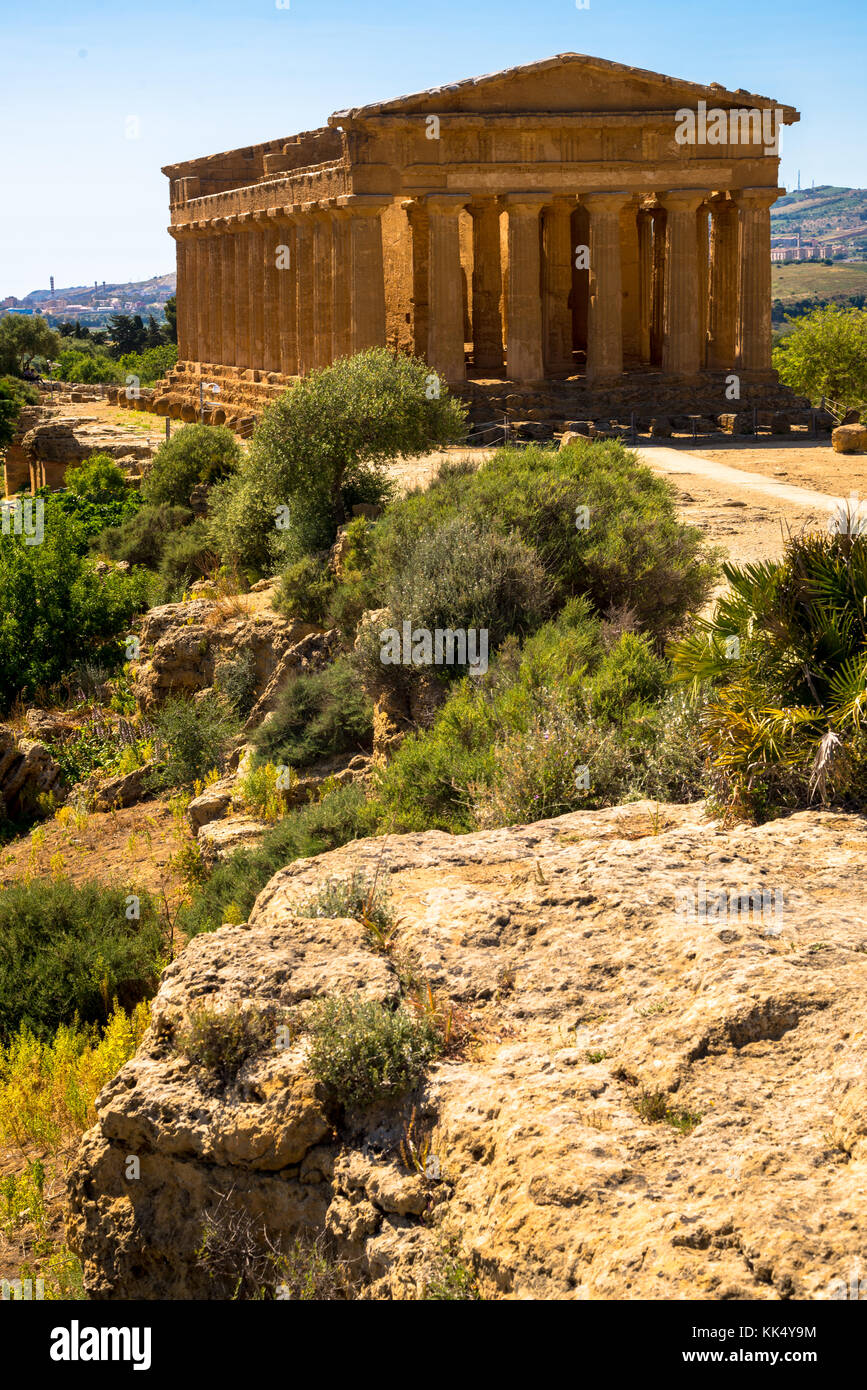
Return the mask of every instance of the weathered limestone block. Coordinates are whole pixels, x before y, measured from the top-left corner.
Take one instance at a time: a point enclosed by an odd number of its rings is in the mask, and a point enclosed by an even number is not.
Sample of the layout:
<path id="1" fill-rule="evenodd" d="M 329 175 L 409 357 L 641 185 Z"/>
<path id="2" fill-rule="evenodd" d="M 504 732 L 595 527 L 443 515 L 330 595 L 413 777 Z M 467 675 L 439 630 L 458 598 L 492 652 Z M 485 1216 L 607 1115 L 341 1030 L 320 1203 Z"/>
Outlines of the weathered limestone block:
<path id="1" fill-rule="evenodd" d="M 752 412 L 748 411 L 740 412 L 719 414 L 718 419 L 719 428 L 725 433 L 735 435 L 753 435 L 755 431 Z"/>
<path id="2" fill-rule="evenodd" d="M 36 810 L 40 796 L 51 794 L 57 800 L 62 801 L 65 797 L 62 771 L 46 747 L 39 741 L 18 737 L 8 728 L 0 725 L 0 801 L 9 816 Z"/>
<path id="3" fill-rule="evenodd" d="M 834 451 L 845 454 L 852 453 L 859 453 L 867 451 L 867 427 L 858 423 L 853 423 L 839 426 L 832 431 L 831 440 Z"/>

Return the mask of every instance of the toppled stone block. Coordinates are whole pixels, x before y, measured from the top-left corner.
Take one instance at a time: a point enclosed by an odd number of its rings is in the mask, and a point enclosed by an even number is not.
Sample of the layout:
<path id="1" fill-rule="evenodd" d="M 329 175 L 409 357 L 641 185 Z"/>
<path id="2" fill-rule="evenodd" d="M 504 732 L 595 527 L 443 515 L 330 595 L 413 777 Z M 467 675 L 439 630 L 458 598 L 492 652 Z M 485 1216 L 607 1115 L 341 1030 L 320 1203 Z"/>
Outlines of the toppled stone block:
<path id="1" fill-rule="evenodd" d="M 846 454 L 867 452 L 867 427 L 859 423 L 852 423 L 839 426 L 832 431 L 831 440 L 834 451 L 839 453 Z"/>
<path id="2" fill-rule="evenodd" d="M 730 435 L 740 435 L 744 436 L 754 434 L 755 430 L 752 412 L 747 411 L 732 413 L 726 413 L 719 415 L 717 420 L 720 430 Z"/>

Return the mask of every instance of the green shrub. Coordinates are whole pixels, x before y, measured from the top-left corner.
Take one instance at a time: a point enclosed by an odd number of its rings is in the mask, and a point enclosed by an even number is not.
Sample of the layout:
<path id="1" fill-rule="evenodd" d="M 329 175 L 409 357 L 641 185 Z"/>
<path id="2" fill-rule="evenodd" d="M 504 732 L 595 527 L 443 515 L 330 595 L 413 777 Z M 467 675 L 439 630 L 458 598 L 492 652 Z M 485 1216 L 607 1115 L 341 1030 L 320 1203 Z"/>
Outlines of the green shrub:
<path id="1" fill-rule="evenodd" d="M 657 637 L 682 623 L 687 612 L 700 607 L 709 591 L 716 566 L 702 549 L 700 532 L 678 521 L 672 487 L 636 461 L 636 456 L 617 441 L 581 441 L 558 451 L 542 448 L 502 449 L 476 470 L 467 464 L 447 465 L 427 491 L 417 492 L 391 507 L 378 528 L 378 568 L 386 576 L 402 572 L 422 533 L 430 534 L 453 517 L 503 535 L 517 534 L 537 555 L 552 582 L 557 607 L 573 596 L 586 595 L 599 613 L 630 610 L 637 626 Z"/>
<path id="2" fill-rule="evenodd" d="M 221 662 L 215 669 L 215 686 L 224 696 L 237 715 L 247 717 L 255 704 L 259 678 L 256 660 L 251 648 L 242 648 L 236 655 Z"/>
<path id="3" fill-rule="evenodd" d="M 429 1020 L 414 1017 L 401 1007 L 393 1009 L 378 1001 L 336 996 L 314 1001 L 305 1023 L 310 1036 L 309 1067 L 315 1078 L 327 1087 L 337 1102 L 345 1106 L 366 1106 L 399 1098 L 418 1084 L 429 1061 L 437 1055 L 441 1047 L 440 1038 Z"/>
<path id="4" fill-rule="evenodd" d="M 691 800 L 703 793 L 698 711 L 688 699 L 665 690 L 666 667 L 645 638 L 625 632 L 615 639 L 580 598 L 520 645 L 510 639 L 485 678 L 464 680 L 453 688 L 429 730 L 408 736 L 375 780 L 383 822 L 403 831 L 439 828 L 459 833 L 475 828 L 520 823 L 645 795 L 667 800 Z"/>
<path id="5" fill-rule="evenodd" d="M 327 557 L 305 555 L 287 567 L 281 575 L 281 583 L 273 606 L 288 618 L 321 625 L 326 620 L 335 588 L 335 577 L 328 564 Z"/>
<path id="6" fill-rule="evenodd" d="M 174 599 L 179 599 L 190 584 L 206 575 L 217 566 L 218 558 L 214 550 L 208 526 L 204 519 L 200 518 L 178 530 L 166 532 L 162 545 L 162 553 L 159 565 L 159 575 L 166 587 L 167 594 Z"/>
<path id="7" fill-rule="evenodd" d="M 6 1038 L 23 1024 L 44 1039 L 62 1024 L 71 1023 L 76 1014 L 83 1023 L 108 1020 L 114 997 L 127 1009 L 153 993 L 164 962 L 165 926 L 149 893 L 126 887 L 108 888 L 96 883 L 74 884 L 64 877 L 20 883 L 0 891 L 0 1036 Z M 137 900 L 139 917 L 127 915 L 135 910 L 134 896 Z"/>
<path id="8" fill-rule="evenodd" d="M 357 502 L 381 502 L 392 492 L 384 467 L 398 458 L 424 453 L 460 437 L 464 429 L 464 411 L 443 386 L 432 393 L 430 369 L 424 362 L 376 347 L 308 375 L 263 414 L 237 479 L 212 497 L 212 516 L 223 556 L 265 572 L 281 552 L 291 560 L 327 549 Z M 288 526 L 277 530 L 279 509 L 288 507 Z"/>
<path id="9" fill-rule="evenodd" d="M 122 501 L 126 498 L 128 489 L 124 474 L 110 455 L 103 453 L 95 453 L 77 467 L 66 470 L 65 485 L 75 497 L 99 503 Z"/>
<path id="10" fill-rule="evenodd" d="M 190 788 L 197 779 L 202 779 L 214 768 L 222 770 L 228 742 L 238 730 L 237 720 L 224 698 L 218 694 L 207 694 L 204 698 L 194 700 L 180 696 L 171 697 L 159 708 L 154 717 L 157 744 L 165 762 L 159 774 L 160 785 Z"/>
<path id="11" fill-rule="evenodd" d="M 115 560 L 124 561 L 133 566 L 144 566 L 154 570 L 159 568 L 165 546 L 170 537 L 186 528 L 195 518 L 189 507 L 160 506 L 145 506 L 121 525 L 106 529 L 93 544 L 93 548 Z"/>
<path id="12" fill-rule="evenodd" d="M 225 1084 L 234 1081 L 246 1061 L 275 1045 L 275 1023 L 270 1017 L 247 1009 L 229 1007 L 217 1009 L 203 1007 L 192 1012 L 186 1026 L 175 1034 L 175 1048 L 196 1065 L 204 1068 Z"/>
<path id="13" fill-rule="evenodd" d="M 159 447 L 142 485 L 142 493 L 146 503 L 187 506 L 192 490 L 200 483 L 213 484 L 225 478 L 237 469 L 241 460 L 241 450 L 233 434 L 226 427 L 189 424 L 177 431 Z"/>
<path id="14" fill-rule="evenodd" d="M 356 783 L 336 788 L 317 802 L 296 808 L 264 834 L 261 847 L 255 850 L 239 850 L 217 865 L 191 901 L 180 908 L 178 919 L 179 929 L 190 936 L 217 929 L 225 922 L 241 922 L 246 920 L 258 895 L 278 870 L 294 860 L 318 855 L 355 839 L 376 833 L 377 809 Z"/>
<path id="15" fill-rule="evenodd" d="M 293 912 L 300 917 L 327 918 L 353 918 L 368 925 L 381 939 L 395 923 L 387 888 L 366 875 L 363 870 L 356 870 L 347 878 L 327 877 L 314 896 L 294 905 Z"/>
<path id="16" fill-rule="evenodd" d="M 431 530 L 420 532 L 390 583 L 387 596 L 389 616 L 374 627 L 366 627 L 358 649 L 362 667 L 373 681 L 405 686 L 418 675 L 418 668 L 383 664 L 380 631 L 390 627 L 402 633 L 404 623 L 409 622 L 411 631 L 461 630 L 485 633 L 490 653 L 510 634 L 527 632 L 540 624 L 550 605 L 550 585 L 534 553 L 515 535 L 505 536 L 456 516 Z M 464 675 L 469 668 L 466 664 L 434 665 L 425 668 L 445 680 Z M 476 648 L 477 656 L 484 656 L 484 649 Z"/>
<path id="17" fill-rule="evenodd" d="M 333 754 L 370 750 L 372 740 L 372 706 L 347 658 L 340 658 L 321 671 L 293 677 L 282 692 L 273 715 L 254 735 L 258 759 L 301 768 Z"/>
<path id="18" fill-rule="evenodd" d="M 827 304 L 797 318 L 788 318 L 793 327 L 774 350 L 773 362 L 783 382 L 818 405 L 821 397 L 827 397 L 848 409 L 861 406 L 867 399 L 867 308 L 843 308 L 836 304 Z"/>
<path id="19" fill-rule="evenodd" d="M 117 364 L 103 352 L 85 352 L 79 347 L 75 349 L 66 349 L 60 353 L 52 375 L 57 379 L 74 384 L 121 384 L 124 378 Z"/>
<path id="20" fill-rule="evenodd" d="M 16 697 L 30 695 L 40 686 L 52 686 L 84 659 L 109 665 L 119 664 L 122 657 L 121 637 L 128 633 L 134 615 L 145 603 L 145 587 L 140 575 L 111 572 L 99 576 L 86 558 L 87 532 L 54 498 L 44 498 L 44 536 L 40 544 L 28 544 L 26 535 L 0 535 L 0 710 L 8 707 Z"/>
<path id="21" fill-rule="evenodd" d="M 152 385 L 167 374 L 177 363 L 178 353 L 176 343 L 168 343 L 148 348 L 141 352 L 126 353 L 119 358 L 118 365 L 125 381 L 128 375 L 135 376 L 141 386 Z"/>
<path id="22" fill-rule="evenodd" d="M 0 380 L 0 450 L 4 449 L 11 441 L 15 434 L 19 417 L 23 402 L 10 383 L 14 379 L 5 378 Z"/>

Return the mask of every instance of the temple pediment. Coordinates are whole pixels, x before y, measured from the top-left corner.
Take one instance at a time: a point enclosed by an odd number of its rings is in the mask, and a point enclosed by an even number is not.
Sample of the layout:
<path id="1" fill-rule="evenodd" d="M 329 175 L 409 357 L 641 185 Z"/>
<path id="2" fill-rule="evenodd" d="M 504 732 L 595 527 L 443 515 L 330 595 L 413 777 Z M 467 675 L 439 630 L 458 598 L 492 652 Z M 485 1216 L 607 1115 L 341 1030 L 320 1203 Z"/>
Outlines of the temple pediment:
<path id="1" fill-rule="evenodd" d="M 344 125 L 379 117 L 457 113 L 477 114 L 566 113 L 612 113 L 677 110 L 704 100 L 709 106 L 766 108 L 778 105 L 773 99 L 739 90 L 731 92 L 718 84 L 699 84 L 583 54 L 569 53 L 415 94 L 335 113 L 330 119 L 330 125 Z M 800 119 L 792 107 L 782 107 L 786 125 Z"/>

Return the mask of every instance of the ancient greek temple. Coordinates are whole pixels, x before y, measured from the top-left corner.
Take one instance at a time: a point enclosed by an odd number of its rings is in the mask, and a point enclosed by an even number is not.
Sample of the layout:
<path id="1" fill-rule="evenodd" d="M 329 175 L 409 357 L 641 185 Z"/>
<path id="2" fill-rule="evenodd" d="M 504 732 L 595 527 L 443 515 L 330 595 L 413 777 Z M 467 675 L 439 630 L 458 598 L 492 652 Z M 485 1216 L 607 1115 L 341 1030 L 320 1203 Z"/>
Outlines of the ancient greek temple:
<path id="1" fill-rule="evenodd" d="M 777 126 L 798 121 L 798 113 L 763 96 L 693 83 L 579 54 L 564 55 L 410 96 L 333 114 L 320 130 L 169 166 L 172 235 L 177 245 L 179 366 L 162 386 L 156 409 L 185 418 L 197 405 L 199 381 L 220 386 L 214 417 L 229 419 L 278 393 L 300 376 L 374 344 L 418 354 L 451 385 L 511 383 L 519 392 L 547 383 L 572 383 L 577 392 L 616 387 L 649 372 L 659 385 L 706 392 L 715 374 L 736 372 L 749 384 L 771 383 L 770 207 L 779 194 Z"/>

